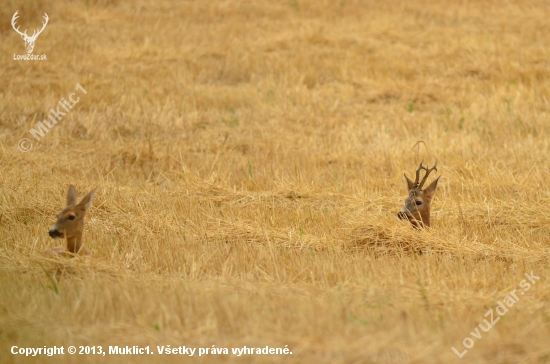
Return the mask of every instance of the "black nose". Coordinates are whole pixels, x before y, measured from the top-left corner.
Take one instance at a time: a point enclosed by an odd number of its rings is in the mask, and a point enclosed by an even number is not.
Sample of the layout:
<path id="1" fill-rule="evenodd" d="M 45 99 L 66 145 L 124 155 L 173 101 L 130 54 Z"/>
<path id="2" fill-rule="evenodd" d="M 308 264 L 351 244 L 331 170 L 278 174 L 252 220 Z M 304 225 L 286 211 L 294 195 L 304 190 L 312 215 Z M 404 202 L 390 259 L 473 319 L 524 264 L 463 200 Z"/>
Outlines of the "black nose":
<path id="1" fill-rule="evenodd" d="M 49 236 L 52 238 L 61 237 L 62 235 L 59 231 L 55 230 L 49 230 Z"/>
<path id="2" fill-rule="evenodd" d="M 408 219 L 407 215 L 404 212 L 400 211 L 397 215 L 399 219 L 404 220 L 404 219 Z"/>

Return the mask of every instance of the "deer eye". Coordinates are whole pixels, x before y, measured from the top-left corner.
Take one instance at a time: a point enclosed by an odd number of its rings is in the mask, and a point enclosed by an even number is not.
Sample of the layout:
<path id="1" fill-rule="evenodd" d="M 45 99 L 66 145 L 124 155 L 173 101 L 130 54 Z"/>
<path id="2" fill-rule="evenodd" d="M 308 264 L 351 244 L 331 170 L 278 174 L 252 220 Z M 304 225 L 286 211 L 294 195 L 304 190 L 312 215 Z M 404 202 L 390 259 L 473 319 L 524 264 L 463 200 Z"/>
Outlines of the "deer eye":
<path id="1" fill-rule="evenodd" d="M 422 203 L 422 201 L 416 201 L 416 203 L 415 201 L 416 205 L 421 205 Z"/>
<path id="2" fill-rule="evenodd" d="M 68 219 L 70 220 L 74 220 L 75 219 L 75 215 L 69 215 Z"/>

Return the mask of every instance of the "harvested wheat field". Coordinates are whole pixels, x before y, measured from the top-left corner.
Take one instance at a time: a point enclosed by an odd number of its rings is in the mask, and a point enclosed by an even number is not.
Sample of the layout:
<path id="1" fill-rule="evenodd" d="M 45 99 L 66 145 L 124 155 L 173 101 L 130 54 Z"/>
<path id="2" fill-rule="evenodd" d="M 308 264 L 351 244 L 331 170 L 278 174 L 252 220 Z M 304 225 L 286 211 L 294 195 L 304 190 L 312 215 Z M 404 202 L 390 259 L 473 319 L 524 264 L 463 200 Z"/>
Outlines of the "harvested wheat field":
<path id="1" fill-rule="evenodd" d="M 100 0 L 60 2 L 9 0 L 1 6 L 0 148 L 0 362 L 5 363 L 460 363 L 550 363 L 550 159 L 550 7 L 545 1 L 312 1 L 118 1 Z M 86 217 L 83 240 L 93 257 L 45 255 L 44 251 L 64 243 L 47 235 L 67 201 L 68 186 L 74 185 L 79 199 L 98 187 Z M 408 194 L 404 173 L 412 179 L 421 160 L 430 166 L 438 162 L 427 183 L 441 176 L 431 207 L 431 228 L 418 230 L 396 216 Z M 47 60 L 16 59 L 27 54 L 24 41 L 10 23 L 17 10 L 19 31 L 41 29 L 46 13 L 49 21 L 35 41 L 33 54 L 47 56 Z"/>

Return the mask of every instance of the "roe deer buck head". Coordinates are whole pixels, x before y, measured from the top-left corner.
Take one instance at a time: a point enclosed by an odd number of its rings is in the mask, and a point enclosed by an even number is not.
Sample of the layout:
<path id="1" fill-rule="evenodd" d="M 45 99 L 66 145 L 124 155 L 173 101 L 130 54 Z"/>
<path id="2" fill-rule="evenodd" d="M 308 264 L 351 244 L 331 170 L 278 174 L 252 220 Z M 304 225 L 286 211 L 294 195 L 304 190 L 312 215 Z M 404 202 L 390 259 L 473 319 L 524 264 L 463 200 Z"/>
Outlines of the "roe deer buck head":
<path id="1" fill-rule="evenodd" d="M 25 46 L 27 53 L 31 54 L 34 48 L 35 42 L 38 36 L 45 28 L 47 24 L 49 19 L 46 12 L 44 16 L 45 21 L 42 27 L 39 31 L 34 30 L 32 36 L 28 36 L 26 33 L 27 29 L 23 32 L 19 31 L 19 27 L 16 28 L 16 20 L 18 17 L 18 10 L 13 16 L 11 23 L 13 28 L 17 33 L 21 35 L 21 36 L 25 42 Z"/>
<path id="2" fill-rule="evenodd" d="M 439 177 L 432 182 L 426 189 L 421 190 L 429 175 L 433 170 L 437 171 L 436 167 L 437 161 L 432 168 L 424 167 L 422 161 L 416 172 L 416 177 L 414 183 L 404 174 L 409 192 L 409 196 L 405 201 L 405 205 L 398 214 L 399 219 L 408 219 L 415 228 L 430 227 L 430 203 L 436 191 Z M 420 170 L 425 170 L 426 172 L 421 182 L 419 184 Z"/>
<path id="3" fill-rule="evenodd" d="M 67 206 L 58 214 L 56 223 L 49 231 L 49 236 L 55 239 L 60 238 L 66 239 L 68 252 L 75 254 L 88 255 L 92 253 L 82 245 L 82 236 L 84 225 L 84 219 L 86 212 L 91 206 L 97 188 L 93 190 L 87 195 L 77 205 L 77 198 L 74 186 L 70 185 L 68 190 L 67 199 Z M 57 255 L 64 253 L 63 246 L 51 249 L 46 253 Z"/>

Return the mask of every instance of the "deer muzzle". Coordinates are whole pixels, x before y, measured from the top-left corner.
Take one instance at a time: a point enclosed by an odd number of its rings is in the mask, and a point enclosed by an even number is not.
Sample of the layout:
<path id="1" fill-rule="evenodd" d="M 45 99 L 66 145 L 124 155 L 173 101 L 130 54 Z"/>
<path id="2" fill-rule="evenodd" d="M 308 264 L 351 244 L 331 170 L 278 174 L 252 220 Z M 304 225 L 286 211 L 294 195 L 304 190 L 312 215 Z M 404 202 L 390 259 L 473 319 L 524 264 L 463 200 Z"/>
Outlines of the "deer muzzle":
<path id="1" fill-rule="evenodd" d="M 409 218 L 409 216 L 407 212 L 403 210 L 402 210 L 400 211 L 399 211 L 397 215 L 400 220 L 408 220 Z"/>
<path id="2" fill-rule="evenodd" d="M 58 238 L 62 238 L 64 234 L 55 229 L 52 229 L 48 232 L 50 237 L 54 239 Z"/>

